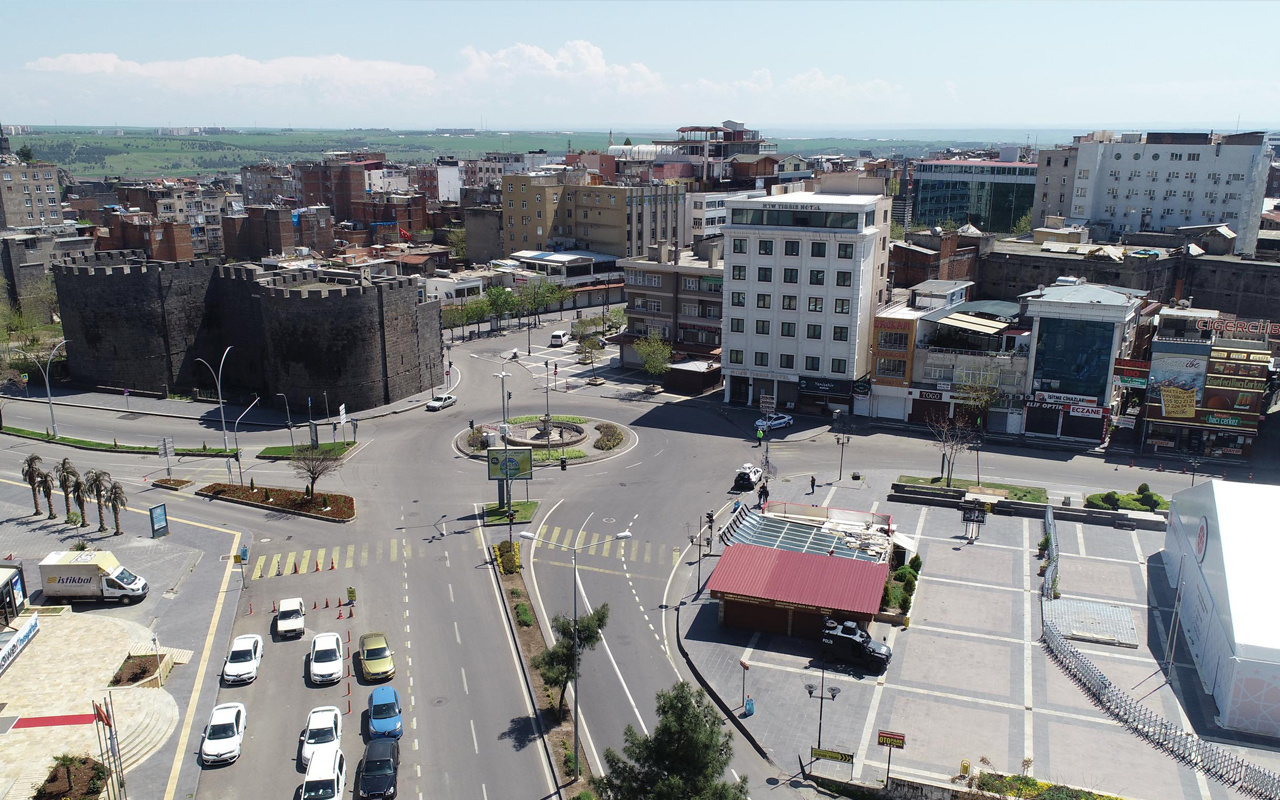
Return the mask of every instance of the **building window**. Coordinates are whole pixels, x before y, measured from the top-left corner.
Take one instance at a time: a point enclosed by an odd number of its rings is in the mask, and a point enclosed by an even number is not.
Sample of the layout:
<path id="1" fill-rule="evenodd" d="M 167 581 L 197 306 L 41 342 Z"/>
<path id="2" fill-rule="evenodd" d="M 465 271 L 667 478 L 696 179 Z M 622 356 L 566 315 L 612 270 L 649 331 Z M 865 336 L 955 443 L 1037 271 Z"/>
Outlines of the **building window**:
<path id="1" fill-rule="evenodd" d="M 746 280 L 746 265 L 733 265 L 731 268 L 731 280 Z"/>
<path id="2" fill-rule="evenodd" d="M 743 352 L 740 350 L 735 350 L 731 349 L 729 352 L 729 362 L 732 364 L 736 364 L 741 365 L 743 362 Z"/>
<path id="3" fill-rule="evenodd" d="M 876 362 L 876 377 L 903 379 L 906 375 L 906 361 L 903 359 L 885 358 L 878 358 Z"/>
<path id="4" fill-rule="evenodd" d="M 807 326 L 806 339 L 820 340 L 822 337 L 822 326 L 819 324 L 808 324 Z"/>
<path id="5" fill-rule="evenodd" d="M 731 293 L 731 305 L 737 307 L 744 307 L 746 294 L 747 293 L 736 291 Z"/>
<path id="6" fill-rule="evenodd" d="M 782 337 L 793 338 L 796 336 L 796 323 L 784 321 L 780 325 L 780 334 Z"/>
<path id="7" fill-rule="evenodd" d="M 851 243 L 839 243 L 838 248 L 837 257 L 843 259 L 852 259 L 854 256 L 854 245 Z"/>
<path id="8" fill-rule="evenodd" d="M 848 271 L 836 271 L 836 285 L 840 287 L 851 287 L 851 277 L 852 273 Z"/>
<path id="9" fill-rule="evenodd" d="M 769 335 L 770 331 L 770 320 L 757 320 L 755 323 L 755 333 L 758 335 Z"/>
<path id="10" fill-rule="evenodd" d="M 779 359 L 779 368 L 784 369 L 794 369 L 794 355 L 790 354 L 780 354 Z"/>
<path id="11" fill-rule="evenodd" d="M 836 299 L 835 302 L 834 312 L 838 314 L 850 314 L 850 300 L 846 298 L 847 299 Z"/>
<path id="12" fill-rule="evenodd" d="M 823 298 L 817 297 L 810 297 L 808 300 L 808 310 L 811 312 L 821 312 L 823 307 Z"/>
<path id="13" fill-rule="evenodd" d="M 772 280 L 773 269 L 770 267 L 758 267 L 758 282 L 771 282 Z"/>
<path id="14" fill-rule="evenodd" d="M 831 372 L 835 374 L 843 374 L 847 372 L 847 360 L 842 358 L 833 358 L 831 361 Z"/>
<path id="15" fill-rule="evenodd" d="M 784 256 L 791 256 L 798 257 L 800 254 L 800 242 L 793 240 L 784 240 Z"/>
<path id="16" fill-rule="evenodd" d="M 782 295 L 782 309 L 793 311 L 797 309 L 797 297 L 793 295 Z"/>
<path id="17" fill-rule="evenodd" d="M 734 333 L 743 333 L 745 329 L 745 322 L 743 318 L 730 318 L 730 330 Z"/>
<path id="18" fill-rule="evenodd" d="M 767 309 L 771 307 L 771 295 L 767 294 L 757 294 L 757 308 Z"/>
<path id="19" fill-rule="evenodd" d="M 875 225 L 875 210 L 864 212 L 864 227 L 870 227 Z"/>
<path id="20" fill-rule="evenodd" d="M 824 258 L 826 255 L 826 242 L 816 241 L 811 242 L 811 257 L 818 258 Z"/>
<path id="21" fill-rule="evenodd" d="M 683 277 L 682 284 L 684 289 L 690 291 L 699 291 L 699 279 L 696 277 Z"/>
<path id="22" fill-rule="evenodd" d="M 885 331 L 878 332 L 877 346 L 881 349 L 900 351 L 905 352 L 908 348 L 909 338 L 907 332 Z"/>
<path id="23" fill-rule="evenodd" d="M 846 326 L 833 326 L 832 333 L 832 337 L 833 341 L 847 342 L 849 339 L 849 328 Z"/>
<path id="24" fill-rule="evenodd" d="M 798 268 L 784 268 L 783 275 L 783 283 L 795 284 L 798 283 Z"/>
<path id="25" fill-rule="evenodd" d="M 747 240 L 742 238 L 734 238 L 732 244 L 732 252 L 736 254 L 745 254 L 746 250 Z"/>
<path id="26" fill-rule="evenodd" d="M 809 270 L 809 285 L 824 285 L 825 281 L 825 270 Z"/>
<path id="27" fill-rule="evenodd" d="M 1200 153 L 1187 153 L 1186 158 L 1187 161 L 1200 161 Z"/>
<path id="28" fill-rule="evenodd" d="M 820 371 L 820 358 L 816 356 L 806 356 L 804 362 L 804 370 L 814 372 Z"/>
<path id="29" fill-rule="evenodd" d="M 760 240 L 758 244 L 758 253 L 761 255 L 765 255 L 772 256 L 774 251 L 774 242 L 771 240 Z"/>
<path id="30" fill-rule="evenodd" d="M 760 367 L 767 367 L 769 364 L 769 353 L 756 351 L 754 355 L 754 365 Z"/>

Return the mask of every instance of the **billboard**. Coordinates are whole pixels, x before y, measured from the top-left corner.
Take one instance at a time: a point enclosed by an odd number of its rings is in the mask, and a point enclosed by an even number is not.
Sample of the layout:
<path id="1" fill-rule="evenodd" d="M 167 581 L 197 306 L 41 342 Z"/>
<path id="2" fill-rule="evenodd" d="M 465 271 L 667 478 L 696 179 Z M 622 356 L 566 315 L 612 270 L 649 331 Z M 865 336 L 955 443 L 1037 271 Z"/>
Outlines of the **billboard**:
<path id="1" fill-rule="evenodd" d="M 532 448 L 524 447 L 504 447 L 487 449 L 488 480 L 532 480 L 533 454 Z"/>
<path id="2" fill-rule="evenodd" d="M 1164 353 L 1153 356 L 1148 384 L 1149 400 L 1160 404 L 1159 417 L 1171 419 L 1190 419 L 1195 417 L 1196 408 L 1203 403 L 1207 358 L 1197 355 Z"/>

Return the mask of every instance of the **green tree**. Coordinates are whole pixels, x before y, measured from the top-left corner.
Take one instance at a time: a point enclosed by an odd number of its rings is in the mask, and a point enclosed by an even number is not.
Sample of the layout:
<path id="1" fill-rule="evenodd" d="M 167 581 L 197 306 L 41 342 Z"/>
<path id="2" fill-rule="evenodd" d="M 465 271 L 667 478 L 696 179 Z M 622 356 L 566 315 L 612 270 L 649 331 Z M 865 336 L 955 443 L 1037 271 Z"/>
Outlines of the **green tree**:
<path id="1" fill-rule="evenodd" d="M 591 778 L 591 787 L 602 800 L 746 800 L 748 787 L 745 777 L 733 783 L 724 780 L 724 774 L 732 758 L 732 734 L 725 730 L 719 713 L 704 692 L 683 681 L 657 694 L 658 722 L 651 735 L 642 736 L 629 724 L 625 730 L 623 756 L 610 748 L 605 751 L 606 775 Z"/>
<path id="2" fill-rule="evenodd" d="M 64 502 L 66 514 L 70 517 L 71 490 L 73 483 L 81 477 L 70 458 L 64 457 L 54 469 L 54 473 L 56 477 L 58 486 L 64 495 Z"/>
<path id="3" fill-rule="evenodd" d="M 29 454 L 24 460 L 21 473 L 22 479 L 28 483 L 31 489 L 35 512 L 37 516 L 41 513 L 38 496 L 38 488 L 39 476 L 42 471 L 40 467 L 42 461 L 41 457 L 35 454 Z"/>
<path id="4" fill-rule="evenodd" d="M 896 222 L 890 222 L 890 239 L 893 241 L 904 241 L 906 232 L 904 227 L 900 224 Z"/>
<path id="5" fill-rule="evenodd" d="M 599 353 L 602 349 L 602 345 L 598 336 L 594 334 L 589 334 L 580 339 L 577 351 L 579 355 L 584 356 L 591 366 L 592 379 L 596 378 L 595 367 L 595 363 Z"/>
<path id="6" fill-rule="evenodd" d="M 57 483 L 55 478 L 52 473 L 41 470 L 37 477 L 37 487 L 44 496 L 48 509 L 47 519 L 56 519 L 57 516 L 52 503 L 52 495 Z"/>
<path id="7" fill-rule="evenodd" d="M 33 285 L 27 295 L 19 301 L 25 306 L 24 311 L 36 324 L 49 324 L 53 319 L 53 315 L 58 311 L 58 299 L 54 279 L 52 273 L 47 273 Z"/>
<path id="8" fill-rule="evenodd" d="M 80 764 L 81 757 L 65 753 L 54 757 L 55 768 L 59 768 L 63 769 L 67 783 L 66 793 L 70 793 L 72 786 L 72 779 L 71 770 Z"/>
<path id="9" fill-rule="evenodd" d="M 452 251 L 453 257 L 462 260 L 467 259 L 467 242 L 465 229 L 457 228 L 449 230 L 447 236 L 447 242 Z"/>
<path id="10" fill-rule="evenodd" d="M 642 368 L 645 373 L 656 378 L 671 370 L 671 361 L 672 347 L 655 331 L 651 329 L 644 339 L 637 340 L 633 345 L 642 363 Z"/>
<path id="11" fill-rule="evenodd" d="M 517 301 L 515 293 L 502 286 L 490 286 L 485 292 L 484 296 L 491 315 L 499 320 L 505 315 L 512 313 L 517 307 Z"/>
<path id="12" fill-rule="evenodd" d="M 622 145 L 627 146 L 632 146 L 632 141 L 630 137 L 627 137 Z"/>
<path id="13" fill-rule="evenodd" d="M 118 482 L 112 481 L 107 489 L 105 493 L 105 500 L 111 508 L 113 515 L 115 528 L 114 535 L 118 536 L 123 534 L 120 523 L 120 511 L 127 508 L 128 498 L 122 485 Z"/>
<path id="14" fill-rule="evenodd" d="M 523 284 L 515 291 L 515 298 L 517 307 L 522 316 L 534 315 L 536 322 L 540 324 L 540 313 L 548 304 L 549 284 L 544 281 L 531 281 Z"/>
<path id="15" fill-rule="evenodd" d="M 441 312 L 441 323 L 444 328 L 454 328 L 466 324 L 467 320 L 466 309 L 461 305 L 447 305 L 442 307 Z"/>
<path id="16" fill-rule="evenodd" d="M 113 483 L 111 475 L 106 470 L 88 469 L 84 475 L 85 489 L 96 498 L 99 520 L 98 532 L 103 532 L 107 530 L 104 515 L 104 496 L 108 489 Z"/>
<path id="17" fill-rule="evenodd" d="M 480 323 L 489 317 L 491 312 L 488 301 L 484 295 L 477 295 L 466 301 L 464 306 L 466 322 L 469 324 L 474 323 L 477 327 L 477 335 L 480 330 Z"/>
<path id="18" fill-rule="evenodd" d="M 79 510 L 80 518 L 79 527 L 87 527 L 86 504 L 89 497 L 90 493 L 85 482 L 78 474 L 74 479 L 71 485 L 70 492 L 71 499 L 76 503 Z"/>
<path id="19" fill-rule="evenodd" d="M 562 284 L 548 284 L 547 299 L 547 306 L 554 304 L 559 306 L 559 312 L 563 313 L 565 304 L 574 298 L 574 293 Z"/>
<path id="20" fill-rule="evenodd" d="M 555 644 L 535 657 L 531 663 L 539 673 L 545 685 L 560 687 L 560 696 L 556 707 L 562 715 L 567 687 L 580 667 L 581 651 L 594 649 L 601 639 L 603 628 L 607 625 L 609 614 L 608 604 L 604 603 L 591 613 L 579 615 L 577 633 L 578 651 L 576 660 L 573 644 L 575 640 L 573 620 L 559 614 L 552 619 L 552 627 L 556 637 Z"/>
<path id="21" fill-rule="evenodd" d="M 15 154 L 20 161 L 25 163 L 33 161 L 35 158 L 34 153 L 30 146 L 26 144 L 24 144 L 17 150 Z"/>
<path id="22" fill-rule="evenodd" d="M 613 330 L 618 330 L 622 328 L 626 325 L 626 306 L 615 306 L 609 310 L 605 324 L 608 329 Z"/>
<path id="23" fill-rule="evenodd" d="M 1027 211 L 1022 217 L 1017 220 L 1013 227 L 1012 233 L 1015 235 L 1021 235 L 1030 233 L 1031 229 L 1031 211 Z"/>

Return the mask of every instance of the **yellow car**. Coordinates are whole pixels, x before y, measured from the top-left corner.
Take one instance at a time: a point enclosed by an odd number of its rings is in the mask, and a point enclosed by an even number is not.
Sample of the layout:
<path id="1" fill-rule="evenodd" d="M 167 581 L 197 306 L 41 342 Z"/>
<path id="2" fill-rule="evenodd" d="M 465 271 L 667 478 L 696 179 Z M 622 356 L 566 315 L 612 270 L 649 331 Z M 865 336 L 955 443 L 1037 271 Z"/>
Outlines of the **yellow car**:
<path id="1" fill-rule="evenodd" d="M 368 633 L 361 636 L 359 640 L 360 659 L 361 667 L 364 677 L 368 680 L 382 680 L 389 679 L 395 675 L 394 655 L 384 634 L 380 633 Z"/>

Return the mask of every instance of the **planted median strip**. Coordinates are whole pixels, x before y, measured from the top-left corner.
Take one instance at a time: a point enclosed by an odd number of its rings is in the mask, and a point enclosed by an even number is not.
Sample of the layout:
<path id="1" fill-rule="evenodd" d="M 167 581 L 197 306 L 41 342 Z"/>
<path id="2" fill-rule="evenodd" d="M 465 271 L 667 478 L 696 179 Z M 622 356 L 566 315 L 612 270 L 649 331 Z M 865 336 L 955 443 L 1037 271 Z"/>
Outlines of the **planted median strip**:
<path id="1" fill-rule="evenodd" d="M 257 458 L 268 459 L 277 459 L 290 460 L 303 453 L 311 451 L 310 444 L 292 446 L 275 446 L 264 448 L 257 454 Z M 320 443 L 318 449 L 322 453 L 336 457 L 340 457 L 356 446 L 356 441 L 344 441 L 342 442 Z"/>
<path id="2" fill-rule="evenodd" d="M 48 433 L 27 430 L 4 425 L 2 432 L 9 435 L 85 449 L 113 452 L 149 454 L 158 454 L 158 445 L 140 445 L 120 444 L 116 442 L 108 443 L 63 436 L 55 437 Z M 176 448 L 175 455 L 222 457 L 235 456 L 235 449 L 203 448 Z"/>
<path id="3" fill-rule="evenodd" d="M 1047 490 L 1042 487 L 1037 487 L 1002 483 L 984 482 L 980 484 L 972 480 L 953 478 L 949 483 L 942 477 L 922 477 L 906 475 L 901 475 L 897 478 L 899 483 L 938 489 L 952 488 L 970 492 L 985 492 L 991 494 L 1002 494 L 1010 500 L 1037 503 L 1048 503 Z"/>
<path id="4" fill-rule="evenodd" d="M 519 501 L 512 503 L 512 509 L 515 513 L 515 518 L 511 522 L 516 525 L 531 522 L 538 508 L 538 501 Z M 506 506 L 500 506 L 496 503 L 485 504 L 483 525 L 499 525 L 508 523 Z"/>
<path id="5" fill-rule="evenodd" d="M 266 509 L 315 517 L 329 520 L 346 521 L 355 518 L 354 499 L 346 494 L 316 492 L 310 496 L 304 491 L 282 487 L 250 486 L 222 483 L 212 483 L 196 491 L 198 496 L 244 504 Z"/>

